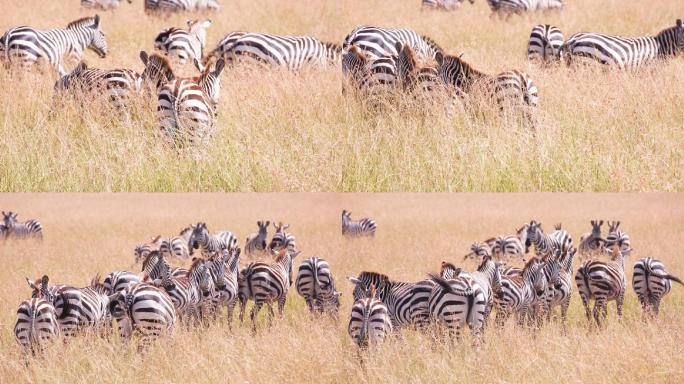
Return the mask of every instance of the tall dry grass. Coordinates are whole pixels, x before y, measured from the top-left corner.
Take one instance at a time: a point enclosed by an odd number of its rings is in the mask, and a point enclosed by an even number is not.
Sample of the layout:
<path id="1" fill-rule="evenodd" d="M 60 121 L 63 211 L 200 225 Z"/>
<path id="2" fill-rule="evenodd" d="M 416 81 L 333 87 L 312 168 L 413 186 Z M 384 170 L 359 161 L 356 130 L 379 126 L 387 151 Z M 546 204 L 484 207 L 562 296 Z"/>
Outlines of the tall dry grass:
<path id="1" fill-rule="evenodd" d="M 628 278 L 631 283 L 631 266 L 638 257 L 652 256 L 664 260 L 670 272 L 684 277 L 684 264 L 677 250 L 684 233 L 684 201 L 681 195 L 655 194 L 483 194 L 448 195 L 436 194 L 261 194 L 239 195 L 190 194 L 141 195 L 21 194 L 1 196 L 0 208 L 17 210 L 25 218 L 37 217 L 44 223 L 45 241 L 0 244 L 2 290 L 0 294 L 0 382 L 134 382 L 167 383 L 171 382 L 294 383 L 317 381 L 335 383 L 362 382 L 442 383 L 447 382 L 527 382 L 531 383 L 566 382 L 679 382 L 684 372 L 683 336 L 684 287 L 676 286 L 663 303 L 661 317 L 653 323 L 642 323 L 637 299 L 630 286 L 627 291 L 624 322 L 617 323 L 614 303 L 609 304 L 608 328 L 600 332 L 589 331 L 579 299 L 575 294 L 570 308 L 568 335 L 561 335 L 558 323 L 549 324 L 536 334 L 518 329 L 510 321 L 502 331 L 489 327 L 480 353 L 470 349 L 468 337 L 461 344 L 443 345 L 414 332 L 406 332 L 375 351 L 364 368 L 358 363 L 356 349 L 345 332 L 351 306 L 351 285 L 344 279 L 365 270 L 383 271 L 398 280 L 413 281 L 437 270 L 442 260 L 449 260 L 471 271 L 476 265 L 461 260 L 471 242 L 508 231 L 534 217 L 548 227 L 560 220 L 576 239 L 589 228 L 590 218 L 621 218 L 624 230 L 631 235 L 635 256 L 627 261 Z M 157 343 L 145 357 L 137 354 L 134 348 L 124 348 L 115 337 L 110 343 L 95 337 L 80 338 L 67 345 L 54 345 L 44 357 L 25 366 L 12 332 L 17 304 L 31 293 L 23 278 L 48 273 L 53 281 L 83 286 L 96 274 L 119 269 L 133 269 L 133 246 L 154 234 L 171 234 L 193 221 L 206 220 L 211 228 L 233 230 L 242 241 L 256 228 L 255 221 L 265 219 L 288 221 L 304 257 L 318 256 L 329 260 L 343 295 L 339 322 L 310 319 L 304 302 L 293 290 L 289 296 L 284 319 L 252 336 L 249 323 L 229 331 L 224 321 L 201 332 L 189 332 L 180 327 L 174 335 Z M 379 228 L 375 240 L 344 241 L 340 231 L 340 212 L 345 207 L 357 217 L 367 215 L 376 218 Z"/>
<path id="2" fill-rule="evenodd" d="M 484 0 L 453 13 L 420 12 L 418 0 L 382 1 L 322 1 L 300 2 L 228 0 L 219 13 L 208 15 L 214 22 L 209 31 L 208 48 L 230 31 L 243 30 L 296 35 L 304 34 L 339 43 L 355 26 L 366 24 L 393 27 L 410 27 L 437 40 L 448 52 L 460 53 L 477 68 L 490 73 L 516 68 L 528 72 L 540 88 L 539 128 L 535 135 L 516 122 L 491 116 L 485 120 L 465 113 L 444 114 L 440 106 L 392 109 L 380 115 L 368 114 L 356 100 L 341 96 L 342 76 L 338 67 L 301 73 L 225 71 L 217 134 L 203 156 L 180 156 L 166 149 L 159 137 L 153 101 L 141 100 L 127 117 L 90 98 L 84 107 L 69 101 L 53 100 L 54 71 L 17 76 L 0 70 L 0 191 L 650 191 L 679 191 L 684 188 L 683 125 L 684 96 L 677 85 L 684 83 L 682 57 L 631 74 L 592 68 L 542 70 L 526 62 L 525 50 L 531 26 L 544 22 L 559 26 L 568 35 L 580 31 L 598 31 L 622 35 L 651 35 L 672 24 L 684 11 L 680 0 L 662 0 L 646 6 L 643 1 L 595 0 L 571 0 L 563 13 L 539 13 L 502 21 L 489 18 L 490 12 Z M 152 49 L 153 38 L 163 27 L 184 25 L 188 14 L 164 18 L 144 16 L 141 1 L 101 15 L 112 52 L 104 61 L 87 54 L 90 66 L 142 68 L 137 52 Z M 76 0 L 65 2 L 30 0 L 20 2 L 3 0 L 0 31 L 22 23 L 42 28 L 64 26 L 67 22 L 94 12 L 81 10 Z M 425 108 L 435 113 L 418 113 Z"/>

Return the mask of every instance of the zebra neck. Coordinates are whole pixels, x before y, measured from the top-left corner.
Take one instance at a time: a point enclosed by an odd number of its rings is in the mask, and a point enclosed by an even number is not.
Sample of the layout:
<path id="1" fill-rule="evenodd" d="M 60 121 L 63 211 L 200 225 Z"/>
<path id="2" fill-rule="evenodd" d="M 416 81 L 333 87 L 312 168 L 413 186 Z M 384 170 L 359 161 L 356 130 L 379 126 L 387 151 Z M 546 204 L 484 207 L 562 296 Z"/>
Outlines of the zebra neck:
<path id="1" fill-rule="evenodd" d="M 657 56 L 662 58 L 663 57 L 674 56 L 677 54 L 676 39 L 676 30 L 672 29 L 668 29 L 660 33 L 651 39 L 655 40 L 657 49 Z"/>

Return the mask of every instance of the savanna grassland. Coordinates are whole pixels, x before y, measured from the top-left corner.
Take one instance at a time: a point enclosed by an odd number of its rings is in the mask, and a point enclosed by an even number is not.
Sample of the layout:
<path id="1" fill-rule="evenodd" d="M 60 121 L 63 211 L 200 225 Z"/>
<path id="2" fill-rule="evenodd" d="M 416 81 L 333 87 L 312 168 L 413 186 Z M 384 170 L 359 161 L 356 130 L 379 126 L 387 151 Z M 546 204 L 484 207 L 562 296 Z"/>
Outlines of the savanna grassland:
<path id="1" fill-rule="evenodd" d="M 289 35 L 311 35 L 325 41 L 340 43 L 354 27 L 365 24 L 389 27 L 409 27 L 436 40 L 449 53 L 460 54 L 477 68 L 492 74 L 515 68 L 527 71 L 539 86 L 540 98 L 537 129 L 534 133 L 513 119 L 503 118 L 492 112 L 477 117 L 459 108 L 447 115 L 441 102 L 427 105 L 409 101 L 379 113 L 370 112 L 358 100 L 341 95 L 343 77 L 339 65 L 294 73 L 230 68 L 224 72 L 217 133 L 209 146 L 198 154 L 180 156 L 163 145 L 155 115 L 156 101 L 144 96 L 125 115 L 111 108 L 104 101 L 89 94 L 84 102 L 52 97 L 57 74 L 49 69 L 22 75 L 0 71 L 0 191 L 513 191 L 684 191 L 684 58 L 678 58 L 633 72 L 608 71 L 598 66 L 542 69 L 528 63 L 525 51 L 531 27 L 539 23 L 555 24 L 567 35 L 587 30 L 627 36 L 654 35 L 684 16 L 682 0 L 636 1 L 610 0 L 570 0 L 562 13 L 537 13 L 502 21 L 492 17 L 485 1 L 479 0 L 454 13 L 420 12 L 420 0 L 372 1 L 266 1 L 226 0 L 220 12 L 206 15 L 214 21 L 208 33 L 208 50 L 230 31 L 240 30 Z M 125 67 L 142 71 L 139 50 L 151 51 L 154 37 L 163 27 L 184 26 L 189 14 L 165 18 L 145 16 L 141 0 L 135 0 L 113 12 L 100 12 L 111 51 L 105 60 L 88 53 L 86 59 L 90 66 L 105 68 Z M 68 22 L 95 12 L 81 9 L 78 1 L 1 0 L 0 30 L 23 24 L 39 28 L 64 27 Z M 191 64 L 178 72 L 193 73 Z"/>
<path id="2" fill-rule="evenodd" d="M 40 218 L 46 231 L 43 242 L 8 242 L 0 245 L 2 291 L 0 295 L 0 382 L 122 383 L 127 382 L 172 383 L 197 382 L 218 383 L 387 382 L 426 383 L 466 382 L 470 383 L 641 382 L 678 383 L 684 373 L 683 335 L 684 287 L 677 285 L 663 303 L 659 320 L 643 324 L 637 299 L 631 288 L 632 263 L 640 257 L 651 256 L 663 260 L 671 273 L 684 277 L 684 266 L 678 244 L 684 236 L 684 197 L 670 194 L 502 194 L 428 194 L 252 194 L 248 195 L 180 194 L 155 195 L 7 194 L 0 201 L 0 206 L 20 212 L 23 219 Z M 48 274 L 53 282 L 85 286 L 95 274 L 123 269 L 136 270 L 140 267 L 133 264 L 133 247 L 155 234 L 170 235 L 201 218 L 214 230 L 233 230 L 242 243 L 260 218 L 289 222 L 303 257 L 319 256 L 329 260 L 343 294 L 339 321 L 312 318 L 294 289 L 290 292 L 284 317 L 267 328 L 263 319 L 258 333 L 253 335 L 248 324 L 229 330 L 224 320 L 201 331 L 189 331 L 180 326 L 141 357 L 133 347 L 124 348 L 116 336 L 109 342 L 94 336 L 78 338 L 67 345 L 55 344 L 44 357 L 25 364 L 12 332 L 17 304 L 31 293 L 23 278 Z M 562 335 L 559 323 L 546 324 L 539 332 L 518 329 L 512 320 L 502 329 L 488 328 L 480 352 L 471 349 L 468 331 L 462 343 L 449 346 L 410 330 L 373 351 L 364 368 L 359 365 L 356 347 L 345 333 L 351 306 L 351 287 L 344 277 L 357 275 L 362 270 L 381 271 L 398 280 L 415 281 L 436 270 L 444 259 L 472 271 L 476 263 L 461 260 L 472 242 L 511 231 L 532 217 L 540 220 L 547 229 L 560 220 L 576 240 L 589 229 L 590 218 L 622 219 L 622 229 L 630 234 L 635 254 L 626 261 L 629 285 L 622 324 L 617 322 L 614 303 L 610 303 L 607 329 L 589 330 L 578 296 L 574 296 L 570 307 L 568 334 Z M 350 209 L 356 217 L 369 215 L 377 220 L 379 229 L 375 240 L 345 241 L 340 234 L 341 209 Z"/>

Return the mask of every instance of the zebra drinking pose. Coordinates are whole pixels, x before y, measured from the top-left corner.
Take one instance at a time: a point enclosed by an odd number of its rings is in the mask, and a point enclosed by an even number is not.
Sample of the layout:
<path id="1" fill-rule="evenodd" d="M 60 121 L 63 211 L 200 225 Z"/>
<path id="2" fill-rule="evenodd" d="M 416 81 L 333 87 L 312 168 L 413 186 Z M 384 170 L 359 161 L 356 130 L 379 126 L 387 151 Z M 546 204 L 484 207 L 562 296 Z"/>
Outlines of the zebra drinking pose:
<path id="1" fill-rule="evenodd" d="M 43 235 L 41 222 L 31 219 L 21 223 L 17 221 L 18 214 L 11 211 L 6 213 L 2 210 L 3 218 L 2 227 L 3 237 L 6 238 L 12 237 L 20 239 L 27 238 L 35 238 L 42 239 Z"/>
<path id="2" fill-rule="evenodd" d="M 296 282 L 297 293 L 304 298 L 311 312 L 329 313 L 336 317 L 340 305 L 339 298 L 341 293 L 337 291 L 334 278 L 329 263 L 323 259 L 313 257 L 303 261 L 299 267 Z"/>
<path id="3" fill-rule="evenodd" d="M 81 6 L 84 8 L 89 8 L 100 9 L 105 10 L 118 8 L 122 0 L 81 0 Z M 132 0 L 127 0 L 128 4 L 132 3 Z"/>
<path id="4" fill-rule="evenodd" d="M 348 332 L 350 336 L 359 347 L 363 348 L 369 345 L 376 345 L 381 343 L 392 333 L 393 328 L 388 308 L 380 299 L 376 298 L 375 286 L 372 286 L 367 297 L 357 299 L 352 307 L 351 316 L 348 327 Z"/>
<path id="5" fill-rule="evenodd" d="M 644 316 L 649 315 L 657 316 L 659 313 L 660 302 L 663 297 L 668 294 L 671 289 L 672 281 L 684 285 L 684 282 L 677 277 L 667 272 L 664 265 L 661 261 L 649 257 L 643 258 L 637 261 L 634 266 L 634 272 L 632 281 L 634 290 L 637 295 L 642 306 Z"/>
<path id="6" fill-rule="evenodd" d="M 94 17 L 88 17 L 77 20 L 67 25 L 66 29 L 37 30 L 26 26 L 12 28 L 6 32 L 0 40 L 4 43 L 5 62 L 9 64 L 16 60 L 20 61 L 22 68 L 29 69 L 37 62 L 45 60 L 58 71 L 61 77 L 67 74 L 62 61 L 65 56 L 75 57 L 80 61 L 86 49 L 91 49 L 102 58 L 106 56 L 108 49 L 105 36 L 101 29 L 100 18 L 98 14 Z"/>
<path id="7" fill-rule="evenodd" d="M 440 78 L 447 86 L 455 89 L 456 93 L 462 96 L 483 93 L 486 99 L 495 100 L 501 111 L 511 107 L 522 109 L 522 116 L 527 123 L 533 125 L 533 111 L 537 108 L 539 100 L 538 90 L 535 84 L 528 75 L 520 71 L 515 70 L 503 72 L 495 76 L 486 74 L 475 69 L 458 56 L 444 55 L 441 51 L 436 53 L 436 60 L 438 64 Z"/>
<path id="8" fill-rule="evenodd" d="M 351 212 L 344 210 L 342 212 L 342 235 L 349 238 L 358 237 L 374 237 L 377 229 L 377 226 L 375 221 L 369 218 L 364 218 L 355 221 L 351 219 Z"/>
<path id="9" fill-rule="evenodd" d="M 257 221 L 258 229 L 259 227 L 258 233 L 253 233 L 248 236 L 245 243 L 245 252 L 247 256 L 252 257 L 255 255 L 260 254 L 267 252 L 268 226 L 270 225 L 270 221 Z"/>
<path id="10" fill-rule="evenodd" d="M 397 57 L 399 53 L 397 50 L 397 42 L 411 47 L 421 59 L 431 59 L 436 57 L 437 53 L 441 53 L 442 49 L 433 40 L 426 36 L 421 36 L 414 31 L 409 29 L 399 29 L 383 28 L 368 26 L 360 26 L 353 30 L 350 34 L 345 37 L 342 48 L 342 52 L 346 53 L 350 51 L 352 47 L 357 47 L 358 50 L 372 60 L 373 59 L 391 57 Z"/>
<path id="11" fill-rule="evenodd" d="M 597 33 L 580 33 L 572 35 L 564 44 L 561 49 L 561 54 L 569 65 L 580 57 L 606 65 L 612 66 L 622 69 L 635 69 L 658 59 L 665 59 L 678 56 L 684 52 L 684 27 L 681 19 L 677 19 L 675 26 L 667 28 L 652 37 L 625 38 Z"/>
<path id="12" fill-rule="evenodd" d="M 607 301 L 616 300 L 618 318 L 622 319 L 622 309 L 624 298 L 626 283 L 626 279 L 624 267 L 624 255 L 619 245 L 615 245 L 611 248 L 612 260 L 608 261 L 591 260 L 586 262 L 579 268 L 575 277 L 575 281 L 583 304 L 588 321 L 592 321 L 589 303 L 592 298 L 595 300 L 593 315 L 594 320 L 599 327 L 602 325 L 602 319 L 605 320 L 607 316 Z"/>
<path id="13" fill-rule="evenodd" d="M 587 258 L 598 252 L 602 253 L 605 241 L 601 235 L 601 227 L 605 221 L 601 220 L 591 220 L 592 231 L 584 234 L 580 237 L 580 241 L 578 249 L 579 253 L 582 258 Z"/>
<path id="14" fill-rule="evenodd" d="M 291 253 L 296 252 L 296 241 L 295 236 L 287 231 L 290 226 L 289 224 L 285 225 L 280 221 L 277 225 L 274 221 L 272 225 L 273 225 L 276 231 L 272 238 L 270 244 L 269 242 L 268 249 L 272 252 L 278 252 L 283 249 L 287 249 Z"/>
<path id="15" fill-rule="evenodd" d="M 136 96 L 142 94 L 142 77 L 134 71 L 126 69 L 120 69 L 106 70 L 95 68 L 88 68 L 85 62 L 80 62 L 72 72 L 60 78 L 55 84 L 55 91 L 79 91 L 82 93 L 91 95 L 98 94 L 103 94 L 107 95 L 109 100 L 115 108 L 120 108 L 125 107 L 131 96 Z"/>
<path id="16" fill-rule="evenodd" d="M 155 40 L 154 48 L 166 53 L 171 58 L 173 62 L 184 66 L 188 61 L 196 60 L 201 63 L 203 58 L 203 53 L 205 48 L 206 42 L 207 29 L 211 26 L 212 22 L 209 18 L 205 20 L 187 20 L 188 31 L 178 28 L 170 28 L 166 29 L 159 34 Z M 200 65 L 198 69 L 202 72 L 204 71 L 204 66 Z"/>
<path id="17" fill-rule="evenodd" d="M 147 283 L 132 284 L 121 291 L 109 296 L 109 309 L 113 318 L 119 320 L 119 327 L 122 339 L 127 343 L 130 339 L 134 330 L 141 335 L 139 350 L 143 350 L 163 333 L 172 331 L 176 321 L 176 311 L 169 295 L 163 290 Z"/>
<path id="18" fill-rule="evenodd" d="M 248 58 L 270 66 L 286 68 L 292 71 L 297 71 L 306 66 L 315 65 L 324 67 L 333 62 L 338 62 L 342 49 L 336 44 L 322 42 L 315 38 L 306 36 L 280 36 L 257 33 L 235 32 L 226 36 L 208 56 L 223 59 L 230 64 L 242 58 Z"/>
<path id="19" fill-rule="evenodd" d="M 462 4 L 465 0 L 422 0 L 421 3 L 422 9 L 431 9 L 447 11 L 452 11 L 460 8 Z M 467 0 L 472 4 L 474 4 L 474 0 Z"/>
<path id="20" fill-rule="evenodd" d="M 503 17 L 508 17 L 512 14 L 519 14 L 532 11 L 562 9 L 563 7 L 563 0 L 487 0 L 488 3 L 492 11 L 492 15 L 497 14 Z"/>
<path id="21" fill-rule="evenodd" d="M 560 61 L 560 49 L 564 42 L 564 37 L 562 31 L 557 27 L 547 24 L 541 24 L 534 27 L 533 28 L 530 35 L 527 52 L 529 60 L 538 62 L 544 64 Z"/>

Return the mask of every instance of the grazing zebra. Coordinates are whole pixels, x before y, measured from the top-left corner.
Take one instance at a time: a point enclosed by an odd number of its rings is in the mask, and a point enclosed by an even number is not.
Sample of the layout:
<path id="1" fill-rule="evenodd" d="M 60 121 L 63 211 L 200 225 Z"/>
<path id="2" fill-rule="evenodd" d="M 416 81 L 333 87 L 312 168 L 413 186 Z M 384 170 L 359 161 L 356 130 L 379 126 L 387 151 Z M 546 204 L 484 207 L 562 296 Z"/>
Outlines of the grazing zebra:
<path id="1" fill-rule="evenodd" d="M 342 57 L 342 70 L 346 80 L 357 90 L 365 94 L 367 98 L 372 99 L 381 97 L 389 91 L 393 90 L 398 81 L 396 69 L 396 61 L 394 57 L 383 57 L 374 59 L 369 57 L 356 46 L 352 46 Z M 343 85 L 343 94 L 346 94 L 346 87 Z"/>
<path id="2" fill-rule="evenodd" d="M 113 318 L 118 320 L 121 337 L 125 342 L 129 342 L 134 330 L 142 337 L 138 349 L 143 350 L 163 333 L 172 331 L 177 319 L 175 309 L 170 297 L 165 291 L 150 284 L 144 283 L 138 284 L 130 284 L 124 289 L 114 294 L 109 297 L 110 304 L 109 309 Z"/>
<path id="3" fill-rule="evenodd" d="M 602 251 L 605 241 L 602 237 L 601 232 L 601 227 L 605 221 L 602 220 L 591 220 L 592 231 L 584 234 L 580 238 L 580 242 L 578 247 L 579 253 L 582 258 L 586 258 L 591 256 L 596 253 L 602 253 Z"/>
<path id="4" fill-rule="evenodd" d="M 596 33 L 580 33 L 572 35 L 564 44 L 561 49 L 561 55 L 569 65 L 576 57 L 582 57 L 605 65 L 614 66 L 620 69 L 635 69 L 657 59 L 664 59 L 677 56 L 684 52 L 684 28 L 681 19 L 677 19 L 675 26 L 664 29 L 655 36 L 649 37 L 626 38 Z"/>
<path id="5" fill-rule="evenodd" d="M 201 64 L 206 43 L 207 29 L 211 26 L 212 22 L 209 18 L 205 20 L 187 20 L 188 31 L 178 28 L 170 28 L 166 29 L 159 34 L 155 40 L 155 49 L 165 52 L 177 64 L 184 65 L 189 61 L 197 60 Z M 202 72 L 205 70 L 202 64 L 198 69 Z"/>
<path id="6" fill-rule="evenodd" d="M 81 0 L 81 6 L 85 8 L 89 8 L 100 9 L 105 10 L 118 8 L 122 0 Z M 127 0 L 128 4 L 132 3 L 132 0 Z"/>
<path id="7" fill-rule="evenodd" d="M 191 246 L 190 254 L 192 255 L 194 249 L 201 249 L 202 256 L 206 257 L 225 249 L 231 250 L 237 248 L 237 239 L 233 233 L 225 231 L 217 233 L 216 235 L 211 235 L 208 230 L 206 223 L 200 222 L 198 224 L 192 227 L 192 232 L 189 238 L 188 242 Z"/>
<path id="8" fill-rule="evenodd" d="M 290 225 L 285 225 L 281 222 L 277 224 L 274 221 L 272 225 L 273 225 L 276 231 L 272 238 L 270 244 L 269 242 L 268 249 L 272 252 L 277 252 L 283 249 L 287 249 L 291 253 L 296 251 L 296 241 L 295 236 L 288 232 L 287 231 Z"/>
<path id="9" fill-rule="evenodd" d="M 586 262 L 579 268 L 575 277 L 575 281 L 583 304 L 588 321 L 591 322 L 591 314 L 589 305 L 589 301 L 593 298 L 595 301 L 593 312 L 594 321 L 600 327 L 602 322 L 607 316 L 607 301 L 616 300 L 618 318 L 622 319 L 622 309 L 624 298 L 626 283 L 626 279 L 624 265 L 624 259 L 625 255 L 617 244 L 611 248 L 612 260 L 608 261 L 590 260 Z"/>
<path id="10" fill-rule="evenodd" d="M 258 233 L 253 233 L 248 236 L 245 243 L 245 252 L 247 256 L 252 257 L 255 255 L 260 254 L 267 252 L 268 226 L 270 225 L 270 221 L 257 221 L 258 229 L 259 227 Z"/>
<path id="11" fill-rule="evenodd" d="M 617 245 L 625 256 L 629 256 L 632 252 L 630 236 L 626 233 L 619 230 L 620 221 L 608 221 L 609 228 L 609 232 L 605 240 L 605 248 L 609 249 Z"/>
<path id="12" fill-rule="evenodd" d="M 246 57 L 271 66 L 286 68 L 293 71 L 297 71 L 306 66 L 313 65 L 326 66 L 330 63 L 338 62 L 342 49 L 336 44 L 322 42 L 315 38 L 306 36 L 280 36 L 257 33 L 235 32 L 226 36 L 208 56 L 218 58 L 223 58 L 227 63 L 231 64 L 242 58 Z"/>
<path id="13" fill-rule="evenodd" d="M 428 37 L 419 35 L 415 31 L 408 29 L 392 29 L 367 26 L 360 26 L 353 30 L 350 34 L 345 37 L 342 48 L 343 53 L 349 52 L 352 47 L 357 47 L 357 49 L 371 59 L 390 57 L 397 57 L 399 53 L 396 48 L 397 42 L 410 46 L 418 55 L 422 59 L 430 59 L 435 58 L 437 53 L 441 53 L 442 49 L 433 40 Z"/>
<path id="14" fill-rule="evenodd" d="M 428 301 L 428 307 L 431 318 L 435 319 L 438 323 L 443 323 L 451 335 L 460 338 L 460 328 L 466 325 L 470 327 L 475 345 L 479 345 L 481 332 L 484 326 L 486 315 L 487 300 L 485 293 L 475 280 L 465 275 L 456 276 L 451 279 L 446 279 L 434 274 L 430 274 L 431 279 L 435 284 Z"/>
<path id="15" fill-rule="evenodd" d="M 114 107 L 119 108 L 125 107 L 130 98 L 142 94 L 142 77 L 134 71 L 126 69 L 120 69 L 106 70 L 95 68 L 88 68 L 85 62 L 80 62 L 73 71 L 62 77 L 56 82 L 54 87 L 56 91 L 79 91 L 91 95 L 96 94 L 103 94 L 108 96 L 108 99 Z"/>
<path id="16" fill-rule="evenodd" d="M 348 332 L 350 336 L 359 347 L 363 348 L 369 345 L 376 345 L 381 343 L 393 332 L 393 328 L 390 315 L 387 307 L 380 299 L 376 298 L 375 288 L 371 287 L 369 296 L 357 299 L 352 307 L 350 321 L 348 327 Z"/>
<path id="17" fill-rule="evenodd" d="M 397 61 L 397 74 L 400 82 L 405 90 L 410 92 L 415 91 L 421 91 L 425 93 L 433 91 L 440 88 L 441 83 L 436 65 L 419 65 L 418 60 L 414 51 L 410 45 L 397 42 L 395 47 L 399 53 Z"/>
<path id="18" fill-rule="evenodd" d="M 144 6 L 145 12 L 169 12 L 192 11 L 216 11 L 220 9 L 220 6 L 218 0 L 145 0 Z"/>
<path id="19" fill-rule="evenodd" d="M 150 242 L 137 245 L 134 250 L 135 260 L 135 264 L 145 259 L 152 251 L 159 251 L 162 243 L 161 236 L 159 235 L 150 240 Z"/>
<path id="20" fill-rule="evenodd" d="M 465 0 L 422 0 L 422 9 L 431 9 L 448 11 L 452 11 L 458 9 L 462 4 Z M 474 4 L 474 0 L 467 0 L 472 4 Z"/>
<path id="21" fill-rule="evenodd" d="M 530 11 L 561 9 L 563 8 L 563 0 L 487 0 L 488 3 L 493 13 L 491 14 L 497 14 L 501 16 L 507 17 L 514 13 L 518 14 Z"/>
<path id="22" fill-rule="evenodd" d="M 37 352 L 42 351 L 46 344 L 60 336 L 60 329 L 55 308 L 48 300 L 40 297 L 36 297 L 22 302 L 17 311 L 17 319 L 14 329 L 14 334 L 17 341 L 23 348 L 25 353 L 31 352 L 33 355 Z"/>
<path id="23" fill-rule="evenodd" d="M 344 210 L 342 212 L 342 235 L 349 238 L 358 237 L 374 237 L 377 229 L 377 226 L 375 221 L 369 218 L 364 218 L 355 221 L 351 219 L 351 212 Z"/>
<path id="24" fill-rule="evenodd" d="M 507 107 L 522 107 L 522 115 L 526 122 L 533 125 L 533 116 L 532 112 L 538 105 L 539 101 L 538 90 L 535 84 L 527 74 L 517 70 L 506 71 L 494 76 L 486 74 L 477 70 L 457 56 L 445 55 L 441 52 L 437 52 L 436 56 L 441 80 L 449 87 L 455 88 L 456 93 L 463 96 L 483 92 L 488 99 L 494 99 L 502 112 Z"/>
<path id="25" fill-rule="evenodd" d="M 104 33 L 102 32 L 99 15 L 88 17 L 69 23 L 65 29 L 37 30 L 26 26 L 12 28 L 6 32 L 0 41 L 4 41 L 5 61 L 8 65 L 15 60 L 20 60 L 22 68 L 29 69 L 36 62 L 45 60 L 57 70 L 61 77 L 67 74 L 62 62 L 64 56 L 75 57 L 80 60 L 86 48 L 90 48 L 102 58 L 106 56 L 108 49 Z"/>
<path id="26" fill-rule="evenodd" d="M 211 306 L 213 285 L 212 277 L 206 265 L 206 261 L 200 258 L 194 258 L 190 268 L 185 276 L 172 276 L 167 269 L 167 278 L 172 283 L 167 285 L 161 284 L 169 295 L 177 312 L 180 320 L 186 319 L 190 321 L 194 320 L 196 325 L 207 306 Z"/>
<path id="27" fill-rule="evenodd" d="M 644 315 L 650 314 L 657 316 L 659 313 L 660 302 L 663 297 L 668 294 L 671 289 L 672 281 L 684 285 L 681 279 L 666 272 L 664 264 L 660 261 L 649 257 L 643 258 L 637 261 L 634 266 L 634 272 L 632 281 L 634 290 L 638 297 L 641 304 Z"/>
<path id="28" fill-rule="evenodd" d="M 18 213 L 11 212 L 6 213 L 2 210 L 3 218 L 3 226 L 4 238 L 13 237 L 21 239 L 24 238 L 35 238 L 42 239 L 43 235 L 41 222 L 31 219 L 21 223 L 17 221 Z"/>
<path id="29" fill-rule="evenodd" d="M 429 317 L 428 300 L 434 286 L 432 280 L 424 280 L 416 283 L 398 282 L 390 280 L 388 276 L 373 272 L 362 272 L 357 278 L 349 277 L 349 281 L 356 285 L 352 294 L 355 301 L 368 295 L 372 286 L 377 287 L 378 292 L 378 297 L 388 308 L 393 327 L 397 329 L 404 326 L 414 326 L 420 329 L 424 328 L 429 322 Z"/>
<path id="30" fill-rule="evenodd" d="M 577 249 L 573 248 L 566 254 L 564 259 L 560 260 L 560 270 L 558 273 L 559 279 L 549 286 L 548 299 L 547 322 L 550 322 L 552 313 L 555 307 L 559 305 L 561 306 L 561 321 L 564 328 L 567 326 L 567 313 L 570 303 L 572 293 L 573 281 L 573 262 Z"/>
<path id="31" fill-rule="evenodd" d="M 227 316 L 229 327 L 232 326 L 233 311 L 237 300 L 239 287 L 238 283 L 240 254 L 240 248 L 229 250 L 224 250 L 219 254 L 214 255 L 208 259 L 208 268 L 214 282 L 215 292 L 212 298 L 215 316 L 216 316 L 220 306 L 224 304 L 227 308 Z"/>
<path id="32" fill-rule="evenodd" d="M 494 259 L 505 262 L 508 262 L 513 259 L 519 259 L 523 260 L 528 248 L 529 225 L 525 224 L 521 228 L 517 229 L 515 235 L 507 235 L 496 237 L 491 246 L 491 254 Z"/>
<path id="33" fill-rule="evenodd" d="M 332 314 L 336 316 L 340 306 L 339 297 L 342 294 L 336 290 L 335 281 L 330 266 L 326 260 L 314 257 L 303 261 L 299 267 L 296 282 L 297 293 L 304 298 L 311 312 L 328 313 Z"/>
<path id="34" fill-rule="evenodd" d="M 177 258 L 186 259 L 190 257 L 190 240 L 192 233 L 192 225 L 183 229 L 178 236 L 166 239 L 163 239 L 158 249 L 163 253 L 168 254 Z"/>
<path id="35" fill-rule="evenodd" d="M 105 291 L 107 295 L 112 295 L 122 290 L 131 283 L 140 283 L 141 281 L 140 275 L 132 272 L 124 271 L 115 271 L 107 275 L 103 281 Z"/>
<path id="36" fill-rule="evenodd" d="M 277 254 L 273 263 L 255 262 L 249 264 L 245 269 L 240 272 L 240 287 L 239 298 L 241 306 L 240 315 L 241 322 L 243 321 L 245 308 L 248 300 L 253 299 L 255 303 L 253 307 L 250 315 L 253 325 L 253 330 L 256 331 L 256 326 L 257 316 L 262 306 L 266 304 L 269 310 L 269 324 L 271 324 L 274 314 L 272 303 L 277 301 L 279 314 L 283 316 L 288 291 L 292 283 L 293 260 L 300 254 L 299 250 L 291 253 L 288 249 L 282 249 Z"/>
<path id="37" fill-rule="evenodd" d="M 533 318 L 533 309 L 537 302 L 537 298 L 543 295 L 545 291 L 545 278 L 542 269 L 543 265 L 540 259 L 533 257 L 526 264 L 522 272 L 522 276 L 501 275 L 501 289 L 495 298 L 495 304 L 497 309 L 496 322 L 501 327 L 512 313 L 516 313 L 518 317 L 518 322 L 520 326 L 524 325 L 526 320 L 531 325 Z"/>
<path id="38" fill-rule="evenodd" d="M 553 62 L 560 61 L 560 49 L 564 42 L 564 37 L 562 31 L 558 28 L 554 26 L 546 24 L 542 24 L 534 26 L 530 35 L 527 52 L 529 61 L 535 61 L 546 64 Z"/>

